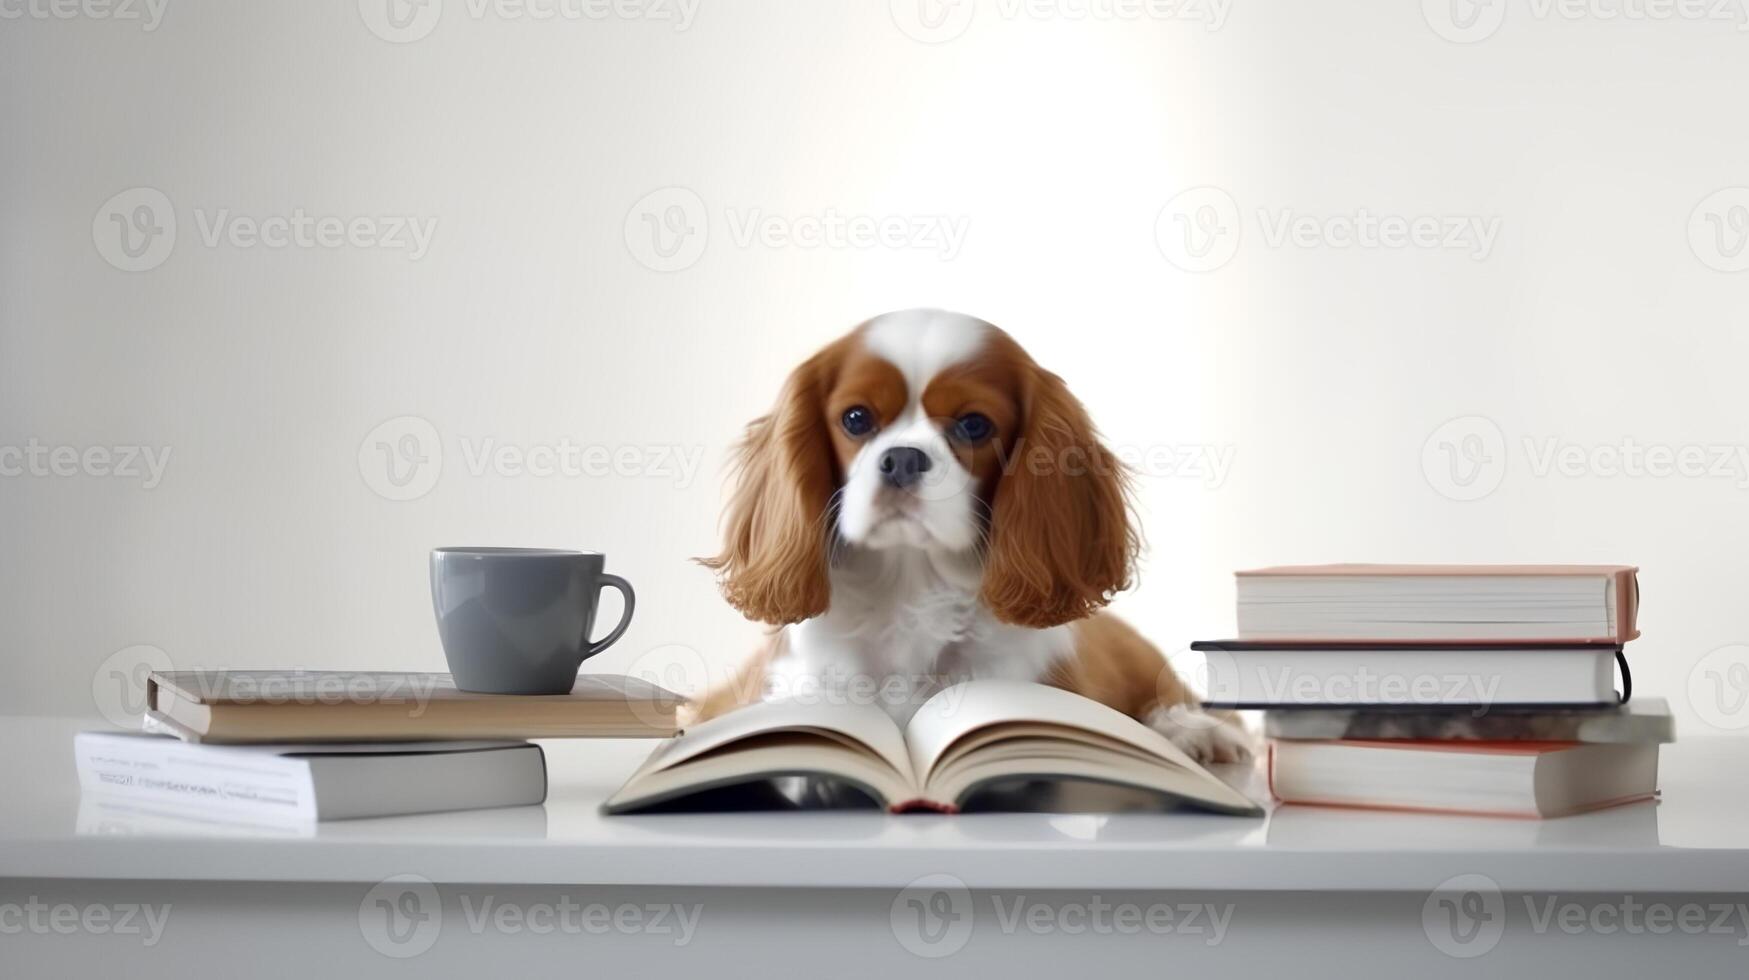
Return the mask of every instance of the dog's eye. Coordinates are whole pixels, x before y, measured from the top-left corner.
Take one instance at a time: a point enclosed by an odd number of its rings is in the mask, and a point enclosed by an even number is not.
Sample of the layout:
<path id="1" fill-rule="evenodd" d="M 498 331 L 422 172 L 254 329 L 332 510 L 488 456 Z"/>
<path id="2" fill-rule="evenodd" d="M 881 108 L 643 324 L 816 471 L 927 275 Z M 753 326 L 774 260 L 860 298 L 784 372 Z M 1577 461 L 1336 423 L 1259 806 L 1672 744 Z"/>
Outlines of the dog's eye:
<path id="1" fill-rule="evenodd" d="M 861 406 L 856 406 L 845 411 L 841 417 L 841 425 L 846 433 L 852 437 L 857 438 L 864 437 L 875 430 L 875 417 L 869 409 Z"/>
<path id="2" fill-rule="evenodd" d="M 989 438 L 994 432 L 996 426 L 985 416 L 978 413 L 969 413 L 956 419 L 950 430 L 950 436 L 957 441 L 970 444 L 980 443 Z"/>

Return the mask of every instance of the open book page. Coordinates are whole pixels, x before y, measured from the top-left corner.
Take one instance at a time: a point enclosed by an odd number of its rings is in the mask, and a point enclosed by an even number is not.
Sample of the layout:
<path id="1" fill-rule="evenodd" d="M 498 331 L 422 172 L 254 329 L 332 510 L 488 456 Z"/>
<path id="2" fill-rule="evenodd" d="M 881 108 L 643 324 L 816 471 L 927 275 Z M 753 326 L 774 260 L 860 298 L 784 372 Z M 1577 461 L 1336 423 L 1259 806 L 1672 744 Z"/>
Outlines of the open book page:
<path id="1" fill-rule="evenodd" d="M 943 802 L 985 779 L 1013 775 L 1091 779 L 1152 788 L 1227 810 L 1255 811 L 1256 804 L 1198 765 L 1162 735 L 1108 706 L 1060 689 L 1027 682 L 990 680 L 965 682 L 941 692 L 920 708 L 905 731 L 912 769 L 919 774 L 930 796 Z"/>
<path id="2" fill-rule="evenodd" d="M 865 787 L 890 804 L 913 797 L 918 786 L 900 730 L 884 710 L 873 704 L 835 704 L 777 700 L 744 707 L 687 729 L 684 734 L 660 745 L 607 804 L 610 810 L 713 786 L 774 776 L 811 774 L 842 778 Z"/>

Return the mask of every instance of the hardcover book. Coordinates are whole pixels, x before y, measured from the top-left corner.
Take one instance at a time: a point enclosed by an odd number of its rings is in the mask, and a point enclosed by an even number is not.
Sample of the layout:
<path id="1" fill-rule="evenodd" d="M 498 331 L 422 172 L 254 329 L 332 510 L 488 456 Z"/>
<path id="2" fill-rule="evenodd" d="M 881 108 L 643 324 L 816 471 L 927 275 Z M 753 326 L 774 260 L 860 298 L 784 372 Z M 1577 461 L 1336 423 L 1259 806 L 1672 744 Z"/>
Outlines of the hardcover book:
<path id="1" fill-rule="evenodd" d="M 1638 569 L 1628 565 L 1427 565 L 1337 564 L 1276 567 L 1236 572 L 1239 637 L 1248 640 L 1284 640 L 1534 642 L 1622 644 L 1637 637 Z"/>
<path id="2" fill-rule="evenodd" d="M 448 673 L 366 672 L 299 670 L 154 671 L 147 680 L 145 728 L 195 742 L 241 743 L 605 737 L 662 738 L 678 732 L 677 711 L 686 699 L 658 686 L 636 678 L 605 674 L 580 674 L 571 693 L 553 695 L 496 695 L 459 691 Z"/>
<path id="3" fill-rule="evenodd" d="M 1393 706 L 1606 705 L 1618 703 L 1614 674 L 1621 648 L 1607 645 L 1550 643 L 1516 644 L 1283 642 L 1283 641 L 1196 641 L 1190 648 L 1205 655 L 1207 667 L 1205 704 L 1222 707 L 1269 708 L 1288 706 Z"/>
<path id="4" fill-rule="evenodd" d="M 1657 794 L 1658 744 L 1584 744 L 1565 742 L 1460 742 L 1282 741 L 1271 742 L 1268 759 L 1269 781 L 1273 794 L 1284 803 L 1461 813 L 1474 815 L 1547 818 L 1651 799 Z"/>

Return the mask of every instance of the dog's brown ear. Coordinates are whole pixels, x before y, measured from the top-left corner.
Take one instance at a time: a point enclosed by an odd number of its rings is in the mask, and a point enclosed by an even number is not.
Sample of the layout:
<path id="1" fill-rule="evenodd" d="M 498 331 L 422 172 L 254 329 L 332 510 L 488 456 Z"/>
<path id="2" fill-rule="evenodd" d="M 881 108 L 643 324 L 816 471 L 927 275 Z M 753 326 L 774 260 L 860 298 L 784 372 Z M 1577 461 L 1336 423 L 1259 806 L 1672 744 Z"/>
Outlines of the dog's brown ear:
<path id="1" fill-rule="evenodd" d="M 798 367 L 787 380 L 773 412 L 752 422 L 736 451 L 736 484 L 725 515 L 723 551 L 700 562 L 718 573 L 724 597 L 748 618 L 774 624 L 795 623 L 824 613 L 829 601 L 828 561 L 831 529 L 828 511 L 836 484 L 834 455 L 824 416 L 824 403 L 839 360 L 836 346 L 821 352 Z"/>
<path id="2" fill-rule="evenodd" d="M 1141 543 L 1130 516 L 1128 475 L 1121 462 L 1102 444 L 1084 408 L 1057 376 L 1027 363 L 1023 382 L 1021 434 L 1005 457 L 992 504 L 982 592 L 983 601 L 1001 621 L 1040 629 L 1080 619 L 1106 605 L 1115 593 L 1128 587 Z"/>

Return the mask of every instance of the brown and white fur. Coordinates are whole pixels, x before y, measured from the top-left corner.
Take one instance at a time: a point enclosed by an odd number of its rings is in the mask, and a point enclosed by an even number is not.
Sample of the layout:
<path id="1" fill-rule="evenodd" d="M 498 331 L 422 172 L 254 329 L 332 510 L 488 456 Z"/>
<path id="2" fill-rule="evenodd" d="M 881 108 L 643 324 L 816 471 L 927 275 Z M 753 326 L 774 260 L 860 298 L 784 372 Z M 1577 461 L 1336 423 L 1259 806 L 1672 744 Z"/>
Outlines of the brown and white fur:
<path id="1" fill-rule="evenodd" d="M 878 316 L 816 353 L 791 373 L 771 414 L 752 422 L 739 449 L 739 479 L 727 511 L 725 548 L 704 563 L 719 572 L 724 597 L 749 618 L 781 626 L 731 680 L 709 692 L 695 708 L 699 720 L 778 693 L 874 697 L 902 722 L 942 684 L 976 677 L 1039 680 L 1088 696 L 1153 726 L 1201 762 L 1248 759 L 1251 741 L 1235 715 L 1205 713 L 1156 648 L 1102 608 L 1130 583 L 1140 543 L 1129 506 L 1127 475 L 1060 378 L 1040 368 L 1006 332 L 971 316 L 935 310 L 910 310 Z"/>

